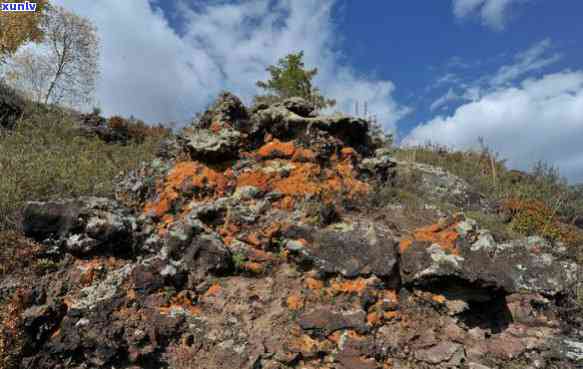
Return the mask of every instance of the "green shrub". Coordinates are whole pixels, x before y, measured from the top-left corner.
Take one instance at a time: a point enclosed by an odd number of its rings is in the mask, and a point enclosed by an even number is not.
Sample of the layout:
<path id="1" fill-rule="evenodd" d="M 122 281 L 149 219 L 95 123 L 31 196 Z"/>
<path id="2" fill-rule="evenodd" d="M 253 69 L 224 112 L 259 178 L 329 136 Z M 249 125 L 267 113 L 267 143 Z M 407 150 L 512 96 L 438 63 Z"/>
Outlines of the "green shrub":
<path id="1" fill-rule="evenodd" d="M 96 137 L 85 137 L 79 134 L 73 118 L 62 111 L 56 110 L 35 113 L 19 123 L 14 130 L 0 132 L 0 218 L 0 229 L 13 228 L 19 223 L 18 214 L 24 203 L 31 200 L 46 200 L 51 198 L 72 197 L 83 195 L 110 196 L 114 191 L 112 179 L 121 172 L 137 167 L 140 162 L 153 159 L 157 147 L 162 137 L 149 137 L 141 144 L 132 142 L 126 145 L 108 144 Z"/>

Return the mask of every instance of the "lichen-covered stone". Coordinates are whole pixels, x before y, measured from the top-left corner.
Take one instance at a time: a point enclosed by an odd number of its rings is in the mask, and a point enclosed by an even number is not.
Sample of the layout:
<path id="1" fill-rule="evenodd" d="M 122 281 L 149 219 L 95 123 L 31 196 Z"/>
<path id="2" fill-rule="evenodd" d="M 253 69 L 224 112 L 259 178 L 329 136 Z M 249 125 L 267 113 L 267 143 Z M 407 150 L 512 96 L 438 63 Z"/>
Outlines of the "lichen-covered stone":
<path id="1" fill-rule="evenodd" d="M 287 246 L 290 251 L 297 251 L 302 257 L 310 261 L 320 270 L 326 273 L 339 274 L 348 277 L 354 277 L 373 274 L 380 277 L 389 277 L 399 272 L 396 270 L 397 260 L 397 244 L 390 231 L 372 224 L 363 223 L 351 224 L 347 229 L 329 229 L 319 230 L 303 227 L 293 227 L 286 232 L 286 237 L 305 240 L 305 246 L 301 247 L 293 242 L 288 242 Z"/>
<path id="2" fill-rule="evenodd" d="M 466 221 L 458 224 L 458 232 L 453 233 L 453 244 L 443 244 L 440 240 L 423 239 L 401 242 L 401 275 L 403 282 L 417 285 L 421 285 L 441 279 L 456 278 L 485 287 L 500 288 L 508 293 L 523 292 L 542 293 L 548 295 L 556 295 L 565 291 L 576 282 L 578 267 L 574 262 L 558 259 L 554 254 L 555 250 L 549 242 L 539 237 L 530 237 L 496 244 L 489 233 L 479 233 L 477 240 L 464 238 L 461 234 L 467 234 L 476 224 Z"/>
<path id="3" fill-rule="evenodd" d="M 75 200 L 68 200 L 48 202 L 28 202 L 24 211 L 23 229 L 26 235 L 38 241 L 51 245 L 68 252 L 83 254 L 106 250 L 122 253 L 132 250 L 135 235 L 138 230 L 138 224 L 136 219 L 129 210 L 123 207 L 114 200 L 92 197 L 85 197 Z"/>

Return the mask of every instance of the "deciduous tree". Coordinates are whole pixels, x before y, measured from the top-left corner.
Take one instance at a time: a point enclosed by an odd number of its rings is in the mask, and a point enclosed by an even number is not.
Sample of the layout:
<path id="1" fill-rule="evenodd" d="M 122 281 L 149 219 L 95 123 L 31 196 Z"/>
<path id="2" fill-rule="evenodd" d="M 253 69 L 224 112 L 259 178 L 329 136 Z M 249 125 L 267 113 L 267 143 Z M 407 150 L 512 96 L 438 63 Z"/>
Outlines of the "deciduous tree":
<path id="1" fill-rule="evenodd" d="M 99 40 L 95 26 L 88 19 L 75 14 L 59 6 L 50 6 L 43 24 L 43 30 L 45 34 L 45 43 L 51 66 L 51 79 L 44 97 L 45 103 L 53 102 L 55 103 L 66 102 L 73 105 L 77 103 L 90 103 L 98 75 Z"/>
<path id="2" fill-rule="evenodd" d="M 17 51 L 19 47 L 29 42 L 38 42 L 42 40 L 43 35 L 42 22 L 46 15 L 46 11 L 48 7 L 48 0 L 36 0 L 37 7 L 35 12 L 0 12 L 0 64 L 5 63 L 7 59 Z"/>

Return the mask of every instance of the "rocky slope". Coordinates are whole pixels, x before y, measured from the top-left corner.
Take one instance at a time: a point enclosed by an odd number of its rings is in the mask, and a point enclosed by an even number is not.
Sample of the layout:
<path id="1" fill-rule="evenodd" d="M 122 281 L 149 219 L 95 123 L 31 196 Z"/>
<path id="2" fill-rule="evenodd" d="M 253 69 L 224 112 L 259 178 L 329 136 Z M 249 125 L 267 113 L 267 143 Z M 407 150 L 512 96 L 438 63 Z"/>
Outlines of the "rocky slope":
<path id="1" fill-rule="evenodd" d="M 373 146 L 365 120 L 340 115 L 316 116 L 309 104 L 298 98 L 248 111 L 234 95 L 223 94 L 198 123 L 161 147 L 158 159 L 119 179 L 117 199 L 85 198 L 29 203 L 25 210 L 24 231 L 36 243 L 28 242 L 26 258 L 42 260 L 49 270 L 39 276 L 20 270 L 2 278 L 0 293 L 11 302 L 6 305 L 0 349 L 5 367 L 40 368 L 346 368 L 573 368 L 583 357 L 583 342 L 568 297 L 577 282 L 579 269 L 566 246 L 535 237 L 498 242 L 489 231 L 461 213 L 445 214 L 430 206 L 413 215 L 403 206 L 374 203 L 377 189 L 393 185 L 401 172 L 414 171 L 421 178 L 420 191 L 460 209 L 484 209 L 490 204 L 460 179 L 432 166 L 394 162 L 388 150 Z"/>

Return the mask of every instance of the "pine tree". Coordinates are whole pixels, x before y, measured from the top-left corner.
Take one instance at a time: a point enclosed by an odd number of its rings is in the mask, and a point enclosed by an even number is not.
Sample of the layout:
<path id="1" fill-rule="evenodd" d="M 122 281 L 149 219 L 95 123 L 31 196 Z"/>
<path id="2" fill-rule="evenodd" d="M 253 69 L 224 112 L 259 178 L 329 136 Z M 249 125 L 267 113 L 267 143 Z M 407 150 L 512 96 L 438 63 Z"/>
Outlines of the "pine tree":
<path id="1" fill-rule="evenodd" d="M 255 103 L 274 103 L 290 97 L 301 97 L 311 102 L 317 109 L 321 109 L 334 106 L 336 102 L 331 99 L 327 99 L 321 95 L 319 89 L 312 86 L 312 79 L 316 76 L 318 72 L 317 68 L 311 69 L 305 69 L 304 61 L 302 61 L 304 53 L 301 51 L 297 53 L 292 53 L 279 60 L 277 65 L 272 65 L 266 68 L 272 77 L 266 81 L 258 81 L 256 85 L 260 88 L 265 90 L 268 94 L 255 96 Z"/>

